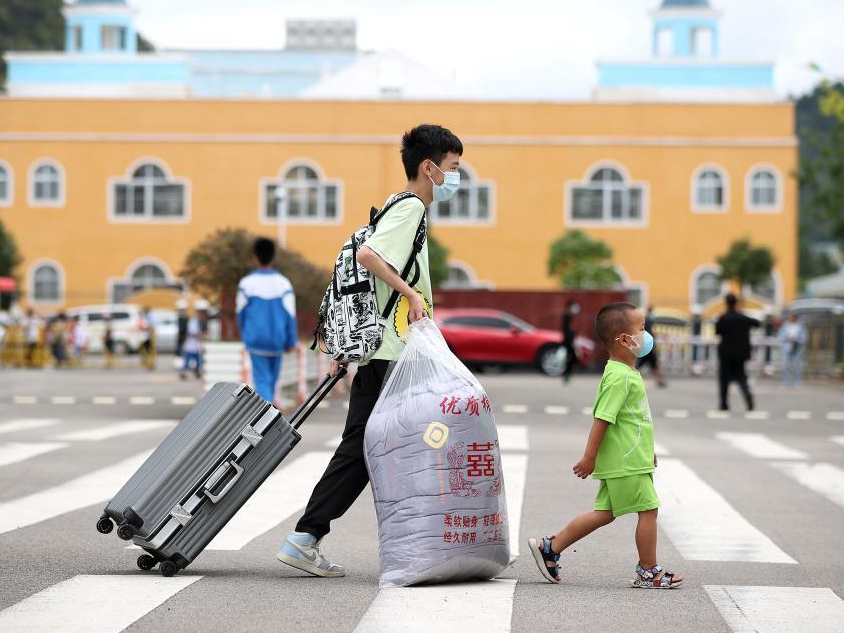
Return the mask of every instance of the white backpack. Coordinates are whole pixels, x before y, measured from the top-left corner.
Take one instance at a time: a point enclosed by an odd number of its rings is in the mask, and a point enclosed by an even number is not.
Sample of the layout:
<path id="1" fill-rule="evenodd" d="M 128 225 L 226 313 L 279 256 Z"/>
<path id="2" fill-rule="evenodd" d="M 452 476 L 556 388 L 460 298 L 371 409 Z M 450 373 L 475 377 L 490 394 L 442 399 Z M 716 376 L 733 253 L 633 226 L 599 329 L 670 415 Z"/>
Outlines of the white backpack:
<path id="1" fill-rule="evenodd" d="M 365 361 L 380 347 L 383 336 L 383 327 L 399 296 L 398 291 L 393 291 L 385 308 L 379 314 L 375 291 L 375 278 L 368 269 L 357 263 L 357 250 L 374 233 L 378 222 L 394 204 L 411 197 L 419 197 L 411 192 L 402 192 L 390 198 L 382 209 L 371 208 L 369 223 L 357 229 L 344 244 L 336 260 L 331 281 L 327 288 L 319 310 L 312 349 L 319 345 L 319 349 L 341 363 Z M 427 234 L 424 212 L 414 238 L 413 248 L 407 263 L 401 273 L 401 278 L 406 281 L 412 268 L 416 267 L 414 279 L 408 283 L 412 286 L 418 281 L 419 273 L 416 257 L 421 250 Z"/>

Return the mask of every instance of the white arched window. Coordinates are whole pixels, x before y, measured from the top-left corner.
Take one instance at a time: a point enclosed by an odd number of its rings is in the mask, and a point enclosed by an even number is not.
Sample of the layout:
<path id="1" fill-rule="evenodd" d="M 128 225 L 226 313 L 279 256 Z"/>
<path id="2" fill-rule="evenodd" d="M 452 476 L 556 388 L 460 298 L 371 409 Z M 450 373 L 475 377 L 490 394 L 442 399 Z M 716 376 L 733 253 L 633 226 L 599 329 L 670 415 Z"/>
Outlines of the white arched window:
<path id="1" fill-rule="evenodd" d="M 62 168 L 55 162 L 43 161 L 35 164 L 31 170 L 29 201 L 30 206 L 64 206 L 64 180 Z"/>
<path id="2" fill-rule="evenodd" d="M 777 212 L 781 210 L 782 202 L 782 184 L 780 175 L 776 170 L 770 167 L 763 166 L 752 169 L 749 173 L 746 184 L 746 205 L 748 210 L 752 212 Z"/>
<path id="3" fill-rule="evenodd" d="M 721 281 L 718 274 L 712 271 L 704 271 L 698 273 L 694 281 L 694 303 L 701 306 L 706 305 L 707 303 L 720 296 L 721 292 Z"/>
<path id="4" fill-rule="evenodd" d="M 34 266 L 31 279 L 31 301 L 34 303 L 59 303 L 63 302 L 63 288 L 61 271 L 56 265 L 49 263 L 44 263 Z"/>
<path id="5" fill-rule="evenodd" d="M 0 160 L 0 206 L 10 206 L 13 201 L 13 179 L 11 169 L 5 161 Z"/>
<path id="6" fill-rule="evenodd" d="M 613 166 L 601 166 L 593 171 L 586 181 L 568 184 L 568 204 L 567 223 L 574 226 L 602 224 L 642 226 L 646 219 L 644 185 L 629 182 L 621 170 Z"/>
<path id="7" fill-rule="evenodd" d="M 697 212 L 722 212 L 727 210 L 728 203 L 727 179 L 724 171 L 715 166 L 704 166 L 697 170 L 693 176 L 692 209 Z"/>
<path id="8" fill-rule="evenodd" d="M 137 265 L 124 279 L 111 280 L 111 301 L 115 303 L 121 303 L 133 295 L 137 293 L 155 289 L 169 289 L 183 291 L 185 286 L 180 280 L 172 278 L 170 273 L 164 265 L 147 261 Z"/>
<path id="9" fill-rule="evenodd" d="M 448 262 L 448 268 L 449 274 L 447 280 L 440 285 L 444 289 L 493 288 L 492 284 L 488 282 L 479 282 L 473 269 L 467 263 L 452 260 Z"/>
<path id="10" fill-rule="evenodd" d="M 338 222 L 340 217 L 340 201 L 341 193 L 339 183 L 324 179 L 315 165 L 297 162 L 283 170 L 279 179 L 263 179 L 262 184 L 262 220 L 275 223 L 280 218 L 286 221 Z"/>
<path id="11" fill-rule="evenodd" d="M 491 198 L 491 185 L 487 182 L 479 181 L 465 164 L 458 168 L 460 175 L 460 186 L 455 195 L 449 201 L 433 203 L 429 210 L 432 220 L 440 223 L 471 224 L 487 224 L 492 220 Z"/>
<path id="12" fill-rule="evenodd" d="M 165 220 L 185 220 L 187 216 L 187 188 L 184 179 L 174 179 L 160 166 L 152 162 L 144 162 L 135 167 L 127 179 L 116 179 L 112 181 L 112 215 L 114 219 L 136 221 Z"/>

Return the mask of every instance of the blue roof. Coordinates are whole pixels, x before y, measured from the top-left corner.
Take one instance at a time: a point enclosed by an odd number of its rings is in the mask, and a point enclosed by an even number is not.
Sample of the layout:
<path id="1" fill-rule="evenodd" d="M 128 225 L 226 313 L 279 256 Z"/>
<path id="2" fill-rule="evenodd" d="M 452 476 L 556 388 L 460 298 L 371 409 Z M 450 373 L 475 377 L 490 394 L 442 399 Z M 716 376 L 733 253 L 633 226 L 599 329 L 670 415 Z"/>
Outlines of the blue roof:
<path id="1" fill-rule="evenodd" d="M 660 8 L 710 8 L 708 0 L 664 0 Z"/>

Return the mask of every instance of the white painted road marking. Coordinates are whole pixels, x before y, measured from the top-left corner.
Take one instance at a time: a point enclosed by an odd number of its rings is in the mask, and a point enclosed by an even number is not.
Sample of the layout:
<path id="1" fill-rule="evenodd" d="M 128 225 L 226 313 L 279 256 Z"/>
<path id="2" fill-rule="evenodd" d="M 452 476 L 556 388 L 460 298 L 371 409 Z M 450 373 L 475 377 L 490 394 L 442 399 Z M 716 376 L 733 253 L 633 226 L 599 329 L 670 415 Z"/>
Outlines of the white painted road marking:
<path id="1" fill-rule="evenodd" d="M 826 420 L 844 420 L 844 412 L 838 411 L 835 411 L 826 413 Z"/>
<path id="2" fill-rule="evenodd" d="M 735 448 L 753 457 L 763 459 L 784 459 L 805 460 L 809 457 L 805 452 L 793 449 L 771 439 L 764 434 L 756 433 L 717 432 L 714 437 L 730 444 Z"/>
<path id="3" fill-rule="evenodd" d="M 65 447 L 68 444 L 50 442 L 28 443 L 16 443 L 0 443 L 0 466 L 5 466 L 24 461 L 33 457 Z"/>
<path id="4" fill-rule="evenodd" d="M 844 436 L 833 436 L 829 439 L 833 442 L 838 444 L 842 446 L 844 446 Z"/>
<path id="5" fill-rule="evenodd" d="M 37 404 L 38 400 L 36 396 L 14 396 L 13 401 L 16 404 Z"/>
<path id="6" fill-rule="evenodd" d="M 764 420 L 769 419 L 770 415 L 769 411 L 748 411 L 744 413 L 745 419 L 751 419 Z"/>
<path id="7" fill-rule="evenodd" d="M 584 415 L 590 416 L 590 418 L 593 414 L 593 407 L 583 407 L 580 412 Z"/>
<path id="8" fill-rule="evenodd" d="M 823 496 L 844 509 L 844 470 L 827 463 L 810 464 L 806 463 L 775 462 L 771 465 L 784 473 L 802 485 Z"/>
<path id="9" fill-rule="evenodd" d="M 503 405 L 501 410 L 505 413 L 528 413 L 529 409 L 527 405 L 515 404 L 510 405 Z"/>
<path id="10" fill-rule="evenodd" d="M 567 415 L 569 412 L 569 407 L 565 406 L 546 406 L 544 409 L 544 413 L 552 415 Z"/>
<path id="11" fill-rule="evenodd" d="M 796 420 L 807 420 L 811 419 L 812 415 L 811 411 L 804 411 L 795 410 L 789 411 L 786 414 L 787 419 Z"/>
<path id="12" fill-rule="evenodd" d="M 115 397 L 109 396 L 93 396 L 93 404 L 98 405 L 109 405 L 116 404 L 117 401 Z"/>
<path id="13" fill-rule="evenodd" d="M 655 472 L 655 482 L 661 502 L 659 524 L 684 558 L 691 560 L 752 562 L 769 563 L 797 563 L 759 530 L 742 517 L 728 502 L 679 459 L 668 458 L 659 461 L 659 466 Z"/>
<path id="14" fill-rule="evenodd" d="M 175 426 L 176 420 L 131 420 L 129 421 L 111 424 L 104 426 L 67 433 L 59 436 L 56 439 L 63 441 L 100 441 L 125 435 L 143 432 L 164 427 L 170 427 Z"/>
<path id="15" fill-rule="evenodd" d="M 684 409 L 669 409 L 664 412 L 664 417 L 669 418 L 683 419 L 689 417 L 689 411 Z"/>
<path id="16" fill-rule="evenodd" d="M 134 396 L 129 399 L 130 405 L 151 405 L 155 403 L 155 399 L 151 397 L 143 396 Z"/>
<path id="17" fill-rule="evenodd" d="M 497 579 L 492 581 L 386 589 L 379 591 L 353 633 L 440 633 L 445 629 L 459 631 L 483 631 L 487 633 L 507 633 L 511 630 L 512 614 L 516 579 Z"/>
<path id="18" fill-rule="evenodd" d="M 152 451 L 147 451 L 110 466 L 87 474 L 59 485 L 21 498 L 0 502 L 0 534 L 38 523 L 69 512 L 92 505 L 106 502 L 118 491 L 119 487 L 137 470 Z"/>
<path id="19" fill-rule="evenodd" d="M 59 423 L 59 419 L 15 419 L 4 423 L 0 423 L 0 434 L 36 429 L 55 425 Z"/>
<path id="20" fill-rule="evenodd" d="M 502 453 L 501 457 L 504 477 L 504 486 L 507 504 L 509 532 L 509 541 L 511 557 L 519 555 L 521 517 L 526 481 L 528 458 L 527 454 Z"/>
<path id="21" fill-rule="evenodd" d="M 192 397 L 174 396 L 170 399 L 172 405 L 183 405 L 192 406 L 196 404 L 198 398 Z"/>
<path id="22" fill-rule="evenodd" d="M 263 534 L 305 507 L 312 491 L 312 484 L 316 483 L 325 470 L 332 455 L 330 452 L 308 452 L 280 468 L 277 472 L 269 477 L 223 529 L 217 535 L 208 546 L 208 550 L 240 550 L 254 539 Z"/>
<path id="23" fill-rule="evenodd" d="M 706 417 L 710 419 L 729 419 L 730 415 L 729 411 L 714 410 L 710 410 L 706 412 Z"/>
<path id="24" fill-rule="evenodd" d="M 80 575 L 51 586 L 0 612 L 0 631 L 61 631 L 67 633 L 119 633 L 173 596 L 203 577 L 183 575 L 167 578 L 156 575 Z"/>
<path id="25" fill-rule="evenodd" d="M 654 448 L 656 456 L 659 457 L 669 456 L 671 453 L 669 449 L 663 445 L 657 442 L 654 443 Z"/>
<path id="26" fill-rule="evenodd" d="M 734 633 L 804 633 L 808 631 L 815 633 L 841 633 L 844 629 L 844 602 L 829 588 L 780 587 L 762 586 L 735 586 L 703 585 L 706 592 L 728 625 Z"/>
<path id="27" fill-rule="evenodd" d="M 50 398 L 52 404 L 75 404 L 77 400 L 75 396 L 54 396 Z"/>
<path id="28" fill-rule="evenodd" d="M 529 447 L 528 436 L 528 427 L 524 425 L 498 425 L 497 429 L 500 451 L 528 451 Z"/>

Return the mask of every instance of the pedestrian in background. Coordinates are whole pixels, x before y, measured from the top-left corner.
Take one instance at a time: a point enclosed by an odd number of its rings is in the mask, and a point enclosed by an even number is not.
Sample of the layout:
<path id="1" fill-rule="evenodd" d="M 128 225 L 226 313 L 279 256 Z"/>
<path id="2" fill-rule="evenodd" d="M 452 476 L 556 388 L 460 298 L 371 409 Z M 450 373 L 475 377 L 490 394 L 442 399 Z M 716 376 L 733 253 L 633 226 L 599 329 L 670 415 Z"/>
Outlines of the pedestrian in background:
<path id="1" fill-rule="evenodd" d="M 649 333 L 654 340 L 654 345 L 650 351 L 644 356 L 636 360 L 636 368 L 640 370 L 643 365 L 649 365 L 651 373 L 656 380 L 658 387 L 662 388 L 666 387 L 666 382 L 660 370 L 658 355 L 653 329 L 654 322 L 653 319 L 653 308 L 649 306 L 645 319 L 644 324 L 645 331 Z"/>
<path id="2" fill-rule="evenodd" d="M 808 330 L 801 321 L 797 312 L 792 311 L 788 315 L 787 319 L 780 329 L 777 337 L 781 347 L 782 363 L 782 382 L 783 386 L 797 387 L 801 384 L 805 352 L 805 348 L 808 341 Z"/>
<path id="3" fill-rule="evenodd" d="M 761 322 L 740 312 L 737 307 L 737 299 L 734 294 L 730 293 L 725 296 L 726 312 L 717 320 L 715 330 L 720 339 L 718 346 L 720 410 L 729 410 L 728 399 L 728 391 L 730 382 L 737 382 L 745 400 L 747 411 L 754 410 L 754 399 L 749 386 L 744 363 L 751 357 L 750 332 L 753 328 L 761 326 Z"/>
<path id="4" fill-rule="evenodd" d="M 561 328 L 563 340 L 563 347 L 566 353 L 562 375 L 564 383 L 568 383 L 574 370 L 577 360 L 576 352 L 574 343 L 576 335 L 574 327 L 574 322 L 580 311 L 580 307 L 574 300 L 569 300 L 563 313 L 561 323 Z"/>
<path id="5" fill-rule="evenodd" d="M 24 323 L 26 350 L 26 365 L 30 367 L 34 366 L 36 362 L 36 350 L 40 341 L 42 324 L 40 317 L 36 314 L 31 307 L 27 311 Z"/>
<path id="6" fill-rule="evenodd" d="M 241 338 L 250 356 L 253 378 L 257 391 L 266 401 L 278 403 L 275 397 L 276 385 L 281 371 L 283 354 L 294 350 L 298 340 L 294 289 L 289 280 L 271 266 L 275 257 L 275 242 L 260 236 L 253 244 L 253 255 L 256 268 L 239 281 L 236 302 L 237 320 Z"/>
<path id="7" fill-rule="evenodd" d="M 593 410 L 593 423 L 584 453 L 572 469 L 577 478 L 585 479 L 591 475 L 600 482 L 593 510 L 578 515 L 556 534 L 528 540 L 529 548 L 543 577 L 552 582 L 561 582 L 560 554 L 581 539 L 625 514 L 637 513 L 638 519 L 635 535 L 638 560 L 631 586 L 639 588 L 670 589 L 680 584 L 683 578 L 665 570 L 657 561 L 657 518 L 660 501 L 653 483 L 653 473 L 657 465 L 652 417 L 643 380 L 635 368 L 636 360 L 645 356 L 654 343 L 644 327 L 644 315 L 631 303 L 614 303 L 603 307 L 596 316 L 595 335 L 610 354 L 599 386 Z M 583 576 L 582 567 L 573 563 L 573 575 Z"/>
<path id="8" fill-rule="evenodd" d="M 188 319 L 186 326 L 186 333 L 184 342 L 182 346 L 183 365 L 180 375 L 182 380 L 187 379 L 187 373 L 192 370 L 197 379 L 202 378 L 202 342 L 205 336 L 202 323 L 198 314 L 194 313 Z"/>
<path id="9" fill-rule="evenodd" d="M 140 344 L 141 361 L 143 366 L 151 370 L 154 369 L 156 360 L 155 339 L 155 318 L 149 306 L 145 306 L 140 314 L 139 319 L 138 327 L 142 334 L 143 338 Z"/>

